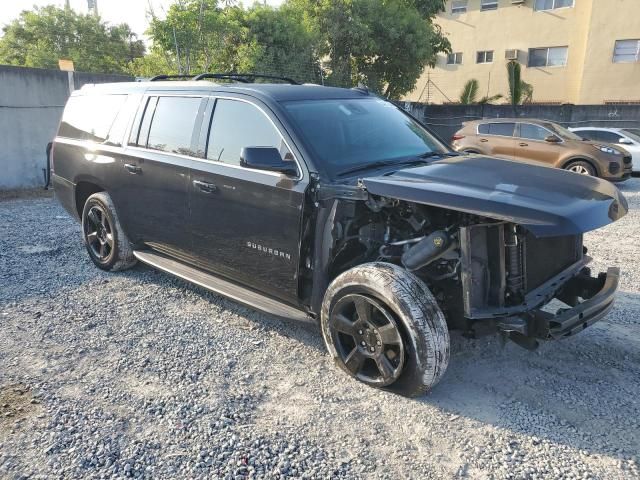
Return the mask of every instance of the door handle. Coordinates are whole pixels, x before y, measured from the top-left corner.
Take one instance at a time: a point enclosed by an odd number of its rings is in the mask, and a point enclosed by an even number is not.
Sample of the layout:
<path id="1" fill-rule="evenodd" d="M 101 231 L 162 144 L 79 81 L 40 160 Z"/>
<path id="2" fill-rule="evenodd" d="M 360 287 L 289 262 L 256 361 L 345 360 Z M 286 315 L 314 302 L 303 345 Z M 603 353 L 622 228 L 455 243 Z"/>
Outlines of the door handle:
<path id="1" fill-rule="evenodd" d="M 519 146 L 524 147 L 528 146 L 528 143 L 521 142 L 523 143 L 519 143 Z"/>
<path id="2" fill-rule="evenodd" d="M 486 139 L 482 138 L 481 140 L 480 138 L 480 142 L 486 143 L 487 141 L 488 143 L 488 139 Z"/>
<path id="3" fill-rule="evenodd" d="M 142 168 L 138 166 L 133 164 L 125 163 L 124 166 L 124 168 L 128 170 L 129 172 L 133 174 L 137 174 L 142 172 Z"/>
<path id="4" fill-rule="evenodd" d="M 211 193 L 217 190 L 217 188 L 215 184 L 202 181 L 198 180 L 194 180 L 193 185 L 202 191 L 206 193 Z"/>

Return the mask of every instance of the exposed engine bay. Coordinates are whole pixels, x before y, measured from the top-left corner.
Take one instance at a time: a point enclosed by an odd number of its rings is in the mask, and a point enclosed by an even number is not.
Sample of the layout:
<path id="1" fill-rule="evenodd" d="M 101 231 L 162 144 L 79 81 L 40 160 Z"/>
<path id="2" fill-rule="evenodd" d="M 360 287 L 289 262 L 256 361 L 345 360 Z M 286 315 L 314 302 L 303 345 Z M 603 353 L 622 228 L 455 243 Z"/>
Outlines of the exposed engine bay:
<path id="1" fill-rule="evenodd" d="M 474 336 L 501 331 L 527 348 L 534 348 L 537 343 L 526 339 L 548 337 L 551 326 L 544 323 L 544 314 L 531 313 L 555 298 L 570 306 L 578 305 L 580 298 L 588 298 L 602 287 L 602 282 L 592 277 L 586 265 L 590 260 L 582 243 L 582 235 L 537 238 L 521 226 L 475 215 L 384 197 L 369 195 L 365 201 L 336 200 L 333 206 L 331 227 L 327 262 L 329 278 L 334 278 L 342 272 L 362 263 L 380 261 L 402 265 L 426 283 L 438 301 L 451 328 L 461 330 L 465 335 Z M 575 278 L 589 279 L 577 285 Z"/>

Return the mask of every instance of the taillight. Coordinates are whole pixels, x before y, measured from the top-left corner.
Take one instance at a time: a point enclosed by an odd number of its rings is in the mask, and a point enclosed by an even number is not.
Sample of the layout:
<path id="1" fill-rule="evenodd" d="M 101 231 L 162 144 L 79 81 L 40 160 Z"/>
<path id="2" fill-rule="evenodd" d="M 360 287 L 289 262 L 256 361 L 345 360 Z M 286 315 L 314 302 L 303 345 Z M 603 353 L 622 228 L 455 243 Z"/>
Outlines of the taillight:
<path id="1" fill-rule="evenodd" d="M 457 134 L 452 137 L 452 141 L 456 141 L 461 140 L 466 137 L 463 135 L 459 135 Z"/>

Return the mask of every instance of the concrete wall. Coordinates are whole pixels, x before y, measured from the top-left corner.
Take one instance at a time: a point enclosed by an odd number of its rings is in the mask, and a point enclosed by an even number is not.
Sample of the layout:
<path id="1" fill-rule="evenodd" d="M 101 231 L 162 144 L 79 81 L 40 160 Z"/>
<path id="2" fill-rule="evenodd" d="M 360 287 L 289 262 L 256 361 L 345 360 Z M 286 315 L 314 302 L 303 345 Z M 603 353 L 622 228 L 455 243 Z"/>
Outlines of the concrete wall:
<path id="1" fill-rule="evenodd" d="M 83 73 L 75 72 L 70 79 L 69 72 L 0 65 L 0 189 L 11 189 L 37 187 L 43 185 L 44 177 L 43 170 L 46 166 L 46 158 L 45 151 L 47 143 L 54 138 L 64 106 L 71 90 L 80 88 L 83 84 L 128 81 L 134 80 L 127 76 Z"/>
<path id="2" fill-rule="evenodd" d="M 486 118 L 501 118 L 510 117 L 531 118 L 549 120 L 560 124 L 566 127 L 575 127 L 594 126 L 612 128 L 640 128 L 640 105 L 528 105 L 518 106 L 515 112 L 511 106 L 501 105 L 430 105 L 408 102 L 398 104 L 404 108 L 426 124 L 448 142 L 454 133 L 461 128 L 463 122 Z"/>

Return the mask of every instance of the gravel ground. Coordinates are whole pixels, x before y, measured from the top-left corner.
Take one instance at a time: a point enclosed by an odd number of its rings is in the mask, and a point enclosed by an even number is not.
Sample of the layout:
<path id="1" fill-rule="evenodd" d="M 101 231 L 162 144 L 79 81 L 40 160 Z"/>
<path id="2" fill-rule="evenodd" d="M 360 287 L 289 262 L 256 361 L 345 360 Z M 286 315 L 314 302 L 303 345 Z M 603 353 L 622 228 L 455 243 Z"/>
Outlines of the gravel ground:
<path id="1" fill-rule="evenodd" d="M 633 179 L 622 186 L 632 210 L 623 220 L 585 238 L 599 268 L 617 264 L 623 268 L 623 282 L 617 305 L 609 317 L 576 337 L 546 345 L 533 354 L 493 337 L 472 342 L 454 334 L 449 371 L 433 393 L 421 399 L 406 399 L 360 385 L 335 369 L 325 353 L 318 330 L 251 311 L 223 298 L 141 265 L 120 275 L 101 272 L 92 265 L 81 243 L 79 227 L 52 198 L 0 200 L 0 478 L 418 478 L 617 479 L 640 478 L 640 179 Z"/>

